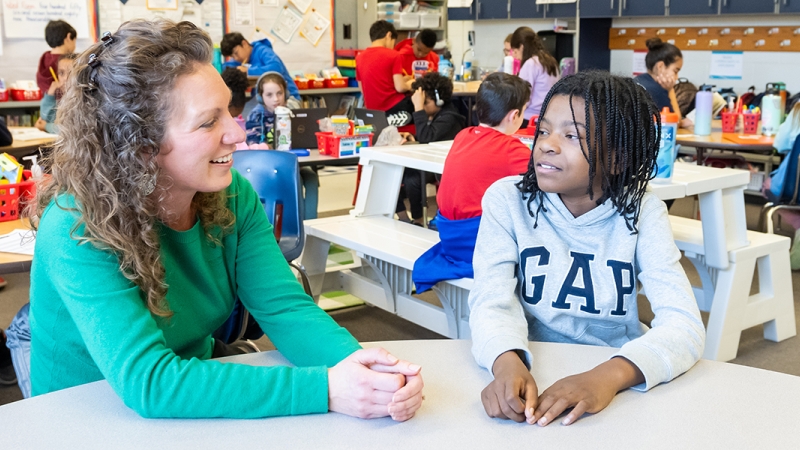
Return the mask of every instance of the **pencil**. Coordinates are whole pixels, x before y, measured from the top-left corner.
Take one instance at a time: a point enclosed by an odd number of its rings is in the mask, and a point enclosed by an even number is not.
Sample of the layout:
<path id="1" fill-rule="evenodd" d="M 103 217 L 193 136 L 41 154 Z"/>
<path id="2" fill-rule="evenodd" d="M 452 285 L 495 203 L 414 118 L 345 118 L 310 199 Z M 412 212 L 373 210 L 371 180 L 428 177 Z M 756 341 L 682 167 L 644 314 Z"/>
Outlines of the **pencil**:
<path id="1" fill-rule="evenodd" d="M 55 72 L 52 67 L 49 67 L 50 72 L 55 82 L 58 82 L 58 79 Z"/>

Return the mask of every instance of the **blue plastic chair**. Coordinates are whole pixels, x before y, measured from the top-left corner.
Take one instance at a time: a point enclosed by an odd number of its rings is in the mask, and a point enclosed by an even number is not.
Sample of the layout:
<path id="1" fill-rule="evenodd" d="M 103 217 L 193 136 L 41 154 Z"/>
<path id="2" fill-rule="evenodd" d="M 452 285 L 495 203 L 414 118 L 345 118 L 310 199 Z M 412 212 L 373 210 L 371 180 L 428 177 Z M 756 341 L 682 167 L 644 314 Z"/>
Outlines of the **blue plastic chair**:
<path id="1" fill-rule="evenodd" d="M 760 221 L 760 227 L 764 232 L 773 233 L 773 216 L 775 212 L 782 209 L 795 210 L 800 210 L 800 205 L 798 205 L 798 197 L 800 193 L 800 152 L 800 136 L 797 137 L 791 150 L 785 157 L 772 177 L 773 187 L 766 194 L 769 202 L 764 205 L 761 212 Z"/>
<path id="2" fill-rule="evenodd" d="M 235 152 L 233 156 L 233 167 L 252 184 L 264 207 L 269 220 L 273 224 L 278 244 L 288 264 L 299 272 L 304 290 L 307 294 L 311 295 L 310 285 L 305 269 L 293 261 L 302 253 L 305 237 L 303 222 L 303 202 L 302 187 L 297 156 L 289 152 L 269 150 L 248 150 Z M 250 315 L 238 299 L 230 317 L 223 326 L 214 333 L 214 337 L 229 344 L 239 339 L 258 339 L 263 333 L 255 321 L 249 320 Z"/>

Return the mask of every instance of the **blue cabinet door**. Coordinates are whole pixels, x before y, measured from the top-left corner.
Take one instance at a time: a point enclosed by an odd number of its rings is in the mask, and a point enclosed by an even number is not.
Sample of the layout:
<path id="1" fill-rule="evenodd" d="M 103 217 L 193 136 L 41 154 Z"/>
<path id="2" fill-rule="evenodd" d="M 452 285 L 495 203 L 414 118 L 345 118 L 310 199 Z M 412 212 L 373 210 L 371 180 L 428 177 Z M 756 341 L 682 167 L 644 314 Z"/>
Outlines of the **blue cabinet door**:
<path id="1" fill-rule="evenodd" d="M 462 21 L 467 20 L 474 20 L 475 16 L 474 11 L 472 7 L 466 8 L 448 8 L 447 13 L 447 19 L 450 20 Z"/>
<path id="2" fill-rule="evenodd" d="M 800 0 L 779 0 L 780 12 L 789 12 L 787 13 L 796 12 L 800 12 Z"/>
<path id="3" fill-rule="evenodd" d="M 720 10 L 722 14 L 742 14 L 765 13 L 774 13 L 774 0 L 721 0 L 721 5 Z"/>
<path id="4" fill-rule="evenodd" d="M 587 1 L 582 1 L 580 7 L 580 18 L 604 18 L 615 17 L 619 15 L 619 11 L 621 0 L 591 0 Z"/>
<path id="5" fill-rule="evenodd" d="M 719 0 L 670 0 L 669 13 L 670 16 L 685 15 L 716 15 L 718 11 Z"/>
<path id="6" fill-rule="evenodd" d="M 473 3 L 477 3 L 477 20 L 504 19 L 508 19 L 508 0 L 473 0 Z"/>
<path id="7" fill-rule="evenodd" d="M 544 17 L 544 5 L 536 5 L 535 0 L 510 0 L 510 18 L 515 19 L 542 18 Z M 799 2 L 800 0 L 795 0 Z"/>
<path id="8" fill-rule="evenodd" d="M 666 12 L 665 0 L 621 0 L 621 16 L 664 16 Z M 695 0 L 699 2 L 703 0 Z"/>
<path id="9" fill-rule="evenodd" d="M 545 5 L 544 12 L 546 18 L 575 18 L 576 14 L 576 4 L 572 3 L 573 4 L 551 4 Z"/>

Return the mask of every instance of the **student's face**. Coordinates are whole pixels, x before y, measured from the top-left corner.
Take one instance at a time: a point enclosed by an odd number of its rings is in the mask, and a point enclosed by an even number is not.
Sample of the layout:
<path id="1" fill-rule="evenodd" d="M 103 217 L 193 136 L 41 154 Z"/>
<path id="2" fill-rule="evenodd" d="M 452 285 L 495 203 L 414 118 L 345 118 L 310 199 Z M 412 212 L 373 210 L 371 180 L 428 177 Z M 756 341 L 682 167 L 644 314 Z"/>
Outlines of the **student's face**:
<path id="1" fill-rule="evenodd" d="M 241 127 L 234 121 L 229 112 L 230 92 L 213 65 L 198 65 L 196 72 L 179 77 L 171 94 L 172 108 L 175 112 L 167 123 L 165 137 L 156 160 L 162 174 L 159 183 L 167 187 L 173 199 L 190 199 L 198 192 L 216 192 L 225 189 L 231 182 L 232 155 L 236 144 L 245 140 L 245 134 Z"/>
<path id="2" fill-rule="evenodd" d="M 508 41 L 504 42 L 504 46 L 503 50 L 504 56 L 508 56 L 511 55 L 512 51 L 510 44 L 510 42 L 506 42 Z"/>
<path id="3" fill-rule="evenodd" d="M 240 63 L 246 63 L 249 59 L 252 48 L 248 42 L 244 41 L 239 45 L 235 46 L 232 50 L 232 58 L 236 61 Z"/>
<path id="4" fill-rule="evenodd" d="M 57 73 L 59 81 L 62 85 L 65 83 L 71 71 L 73 64 L 73 60 L 65 59 L 63 58 L 59 60 Z"/>
<path id="5" fill-rule="evenodd" d="M 532 151 L 538 187 L 547 193 L 558 193 L 567 206 L 593 203 L 587 192 L 589 180 L 589 164 L 582 148 L 586 148 L 587 121 L 585 115 L 583 99 L 573 97 L 572 104 L 575 115 L 575 122 L 573 119 L 568 96 L 559 95 L 552 98 L 543 116 L 539 118 L 536 147 Z M 592 186 L 596 201 L 602 190 L 602 177 L 597 175 Z"/>
<path id="6" fill-rule="evenodd" d="M 511 55 L 515 58 L 513 59 L 522 60 L 523 55 L 523 51 L 524 45 L 520 45 L 520 47 L 518 48 L 512 48 L 511 51 Z"/>
<path id="7" fill-rule="evenodd" d="M 265 82 L 262 86 L 262 99 L 263 99 L 265 108 L 270 112 L 274 112 L 275 108 L 285 105 L 285 94 L 281 86 L 273 82 Z"/>
<path id="8" fill-rule="evenodd" d="M 423 107 L 423 109 L 428 116 L 433 116 L 437 114 L 442 108 L 436 105 L 436 99 L 426 98 Z"/>
<path id="9" fill-rule="evenodd" d="M 682 58 L 677 58 L 673 63 L 669 65 L 665 65 L 663 61 L 659 61 L 656 65 L 657 70 L 663 71 L 661 72 L 657 72 L 657 74 L 664 72 L 676 78 L 678 77 L 679 73 L 682 68 L 683 64 Z"/>
<path id="10" fill-rule="evenodd" d="M 426 46 L 417 39 L 414 39 L 412 46 L 413 52 L 416 58 L 421 59 L 425 58 L 432 50 L 432 49 Z"/>

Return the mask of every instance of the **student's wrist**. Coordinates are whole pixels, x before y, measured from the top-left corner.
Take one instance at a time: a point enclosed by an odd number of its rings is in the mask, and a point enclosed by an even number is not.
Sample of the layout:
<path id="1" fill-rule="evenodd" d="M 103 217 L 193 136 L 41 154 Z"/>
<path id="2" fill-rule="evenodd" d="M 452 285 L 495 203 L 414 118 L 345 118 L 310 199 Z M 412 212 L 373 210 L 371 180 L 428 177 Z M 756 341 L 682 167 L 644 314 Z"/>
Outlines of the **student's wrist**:
<path id="1" fill-rule="evenodd" d="M 615 387 L 616 392 L 635 386 L 645 381 L 642 373 L 638 367 L 625 357 L 617 356 L 596 367 L 594 371 L 611 385 Z"/>
<path id="2" fill-rule="evenodd" d="M 518 350 L 510 350 L 503 353 L 496 358 L 492 366 L 492 373 L 496 376 L 503 373 L 516 366 L 521 365 L 527 369 Z"/>

